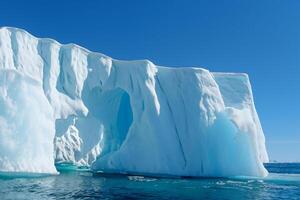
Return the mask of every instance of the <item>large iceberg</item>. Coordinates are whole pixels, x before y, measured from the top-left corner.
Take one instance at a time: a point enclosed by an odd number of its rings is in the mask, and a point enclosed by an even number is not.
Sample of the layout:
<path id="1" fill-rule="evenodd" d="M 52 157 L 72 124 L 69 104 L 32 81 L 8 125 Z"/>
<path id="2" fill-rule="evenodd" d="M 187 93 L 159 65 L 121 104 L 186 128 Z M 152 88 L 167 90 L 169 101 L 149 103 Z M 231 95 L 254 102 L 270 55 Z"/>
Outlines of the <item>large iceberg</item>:
<path id="1" fill-rule="evenodd" d="M 56 173 L 54 163 L 70 163 L 82 166 L 89 166 L 96 172 L 123 173 L 183 176 L 264 176 L 268 174 L 262 163 L 268 161 L 265 145 L 265 139 L 254 104 L 248 75 L 239 73 L 213 73 L 201 68 L 172 68 L 156 66 L 148 60 L 130 61 L 120 61 L 99 53 L 95 53 L 74 44 L 63 45 L 51 39 L 39 39 L 20 29 L 4 27 L 0 29 L 0 172 L 21 172 Z"/>

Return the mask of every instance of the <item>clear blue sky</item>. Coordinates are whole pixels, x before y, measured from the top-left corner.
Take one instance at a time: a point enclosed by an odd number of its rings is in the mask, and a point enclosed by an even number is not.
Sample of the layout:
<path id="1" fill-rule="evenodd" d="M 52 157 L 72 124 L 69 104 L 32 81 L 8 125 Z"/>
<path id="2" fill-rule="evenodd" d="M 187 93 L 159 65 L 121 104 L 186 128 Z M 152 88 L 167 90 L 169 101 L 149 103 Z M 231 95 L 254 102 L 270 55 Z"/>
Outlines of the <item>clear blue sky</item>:
<path id="1" fill-rule="evenodd" d="M 238 72 L 245 72 L 250 75 L 257 109 L 265 132 L 270 158 L 282 161 L 300 161 L 300 17 L 300 0 L 209 0 L 205 1 L 173 0 L 105 0 L 88 0 L 66 1 L 62 0 L 36 1 L 28 0 L 24 1 L 0 0 L 0 26 L 12 26 L 25 29 L 36 36 L 53 38 L 62 43 L 76 43 L 91 50 L 101 52 L 117 59 L 149 59 L 158 65 L 173 66 L 201 66 L 207 68 L 211 71 Z"/>

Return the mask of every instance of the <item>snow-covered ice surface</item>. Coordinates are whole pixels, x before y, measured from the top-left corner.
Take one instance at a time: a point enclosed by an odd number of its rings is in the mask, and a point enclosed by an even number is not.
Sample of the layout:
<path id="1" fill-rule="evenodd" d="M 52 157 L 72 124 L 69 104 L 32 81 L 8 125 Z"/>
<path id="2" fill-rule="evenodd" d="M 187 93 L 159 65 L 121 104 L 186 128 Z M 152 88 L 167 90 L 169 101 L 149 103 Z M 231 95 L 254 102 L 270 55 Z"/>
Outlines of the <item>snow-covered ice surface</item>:
<path id="1" fill-rule="evenodd" d="M 268 161 L 264 136 L 254 105 L 249 79 L 246 74 L 226 73 L 213 73 L 201 68 L 170 68 L 157 66 L 148 60 L 130 61 L 120 61 L 101 54 L 92 52 L 73 44 L 63 45 L 51 39 L 39 39 L 20 29 L 4 27 L 0 29 L 0 171 L 21 172 L 55 173 L 54 162 L 90 166 L 94 171 L 183 176 L 265 176 L 267 172 L 262 163 Z"/>

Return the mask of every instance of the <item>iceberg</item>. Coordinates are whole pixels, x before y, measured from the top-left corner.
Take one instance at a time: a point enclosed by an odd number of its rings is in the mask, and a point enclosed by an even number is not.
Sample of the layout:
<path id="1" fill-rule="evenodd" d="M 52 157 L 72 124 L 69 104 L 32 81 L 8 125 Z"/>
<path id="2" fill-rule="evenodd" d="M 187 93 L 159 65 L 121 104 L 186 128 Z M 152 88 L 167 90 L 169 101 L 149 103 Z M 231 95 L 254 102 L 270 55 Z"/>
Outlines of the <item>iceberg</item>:
<path id="1" fill-rule="evenodd" d="M 214 177 L 243 176 L 266 176 L 267 172 L 263 165 L 268 159 L 263 131 L 255 107 L 248 75 L 243 73 L 214 73 L 202 68 L 171 68 L 158 66 L 147 60 L 127 61 L 117 60 L 102 54 L 93 52 L 74 44 L 63 45 L 51 39 L 37 38 L 23 30 L 15 28 L 3 27 L 0 32 L 0 172 L 11 172 L 56 173 L 54 163 L 70 163 L 80 166 L 88 166 L 95 172 L 126 173 L 165 176 L 190 176 L 197 177 L 210 176 Z"/>

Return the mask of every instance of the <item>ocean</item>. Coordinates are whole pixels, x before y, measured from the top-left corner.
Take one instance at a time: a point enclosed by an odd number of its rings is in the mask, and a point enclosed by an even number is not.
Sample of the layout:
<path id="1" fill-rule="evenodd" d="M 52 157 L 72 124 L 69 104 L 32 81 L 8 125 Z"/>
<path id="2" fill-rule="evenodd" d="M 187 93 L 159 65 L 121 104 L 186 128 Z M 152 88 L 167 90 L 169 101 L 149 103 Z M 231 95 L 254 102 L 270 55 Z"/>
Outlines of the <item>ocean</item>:
<path id="1" fill-rule="evenodd" d="M 240 177 L 227 179 L 227 178 L 180 179 L 176 178 L 155 178 L 139 176 L 112 175 L 110 176 L 94 175 L 87 170 L 73 170 L 70 167 L 60 168 L 60 174 L 55 176 L 46 176 L 26 177 L 25 175 L 17 176 L 0 175 L 0 200 L 13 199 L 11 200 L 24 199 L 32 200 L 51 199 L 167 199 L 218 199 L 222 200 L 241 199 L 251 200 L 256 199 L 285 199 L 290 200 L 295 199 L 300 199 L 300 163 L 274 163 L 265 165 L 270 173 L 268 177 L 264 178 L 254 178 Z"/>

